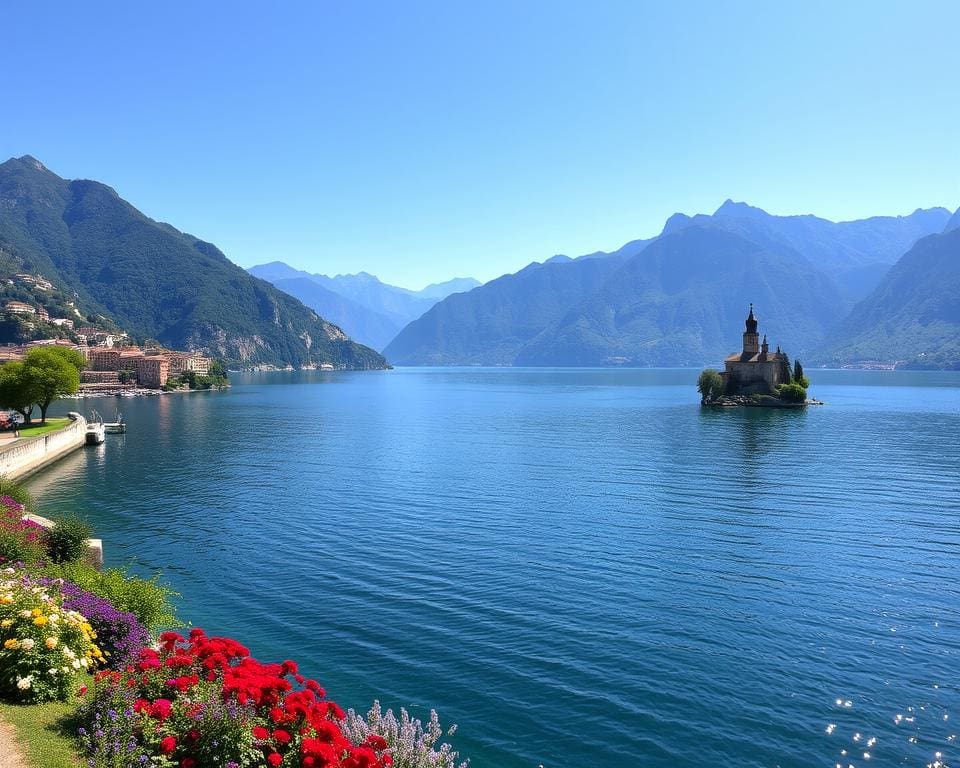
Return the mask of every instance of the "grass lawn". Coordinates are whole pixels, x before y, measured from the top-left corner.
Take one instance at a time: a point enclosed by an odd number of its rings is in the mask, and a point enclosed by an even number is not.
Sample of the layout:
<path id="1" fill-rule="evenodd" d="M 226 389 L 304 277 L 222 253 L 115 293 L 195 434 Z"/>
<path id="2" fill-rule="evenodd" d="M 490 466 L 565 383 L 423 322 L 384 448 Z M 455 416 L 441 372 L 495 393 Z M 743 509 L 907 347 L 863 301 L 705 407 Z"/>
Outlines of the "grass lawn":
<path id="1" fill-rule="evenodd" d="M 24 755 L 35 768 L 76 768 L 83 764 L 76 754 L 72 735 L 75 729 L 70 720 L 76 708 L 76 702 L 38 704 L 40 705 L 22 705 L 0 704 L 0 716 L 15 728 Z"/>
<path id="2" fill-rule="evenodd" d="M 21 427 L 20 434 L 22 438 L 36 437 L 59 429 L 71 423 L 70 418 L 48 418 L 46 424 L 42 425 L 37 423 L 29 427 Z"/>

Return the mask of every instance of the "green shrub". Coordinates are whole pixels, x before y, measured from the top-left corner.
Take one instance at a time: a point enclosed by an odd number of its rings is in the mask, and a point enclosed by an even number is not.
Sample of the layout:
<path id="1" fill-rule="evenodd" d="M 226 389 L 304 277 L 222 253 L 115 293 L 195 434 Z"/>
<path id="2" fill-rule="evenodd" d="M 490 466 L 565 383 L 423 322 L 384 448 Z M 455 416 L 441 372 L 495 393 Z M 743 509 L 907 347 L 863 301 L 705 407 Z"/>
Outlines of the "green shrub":
<path id="1" fill-rule="evenodd" d="M 148 580 L 129 574 L 125 568 L 111 568 L 100 571 L 82 561 L 75 561 L 47 568 L 47 575 L 62 578 L 72 582 L 87 591 L 111 602 L 118 610 L 131 612 L 151 632 L 180 625 L 172 601 L 178 594 L 159 581 L 159 575 Z"/>
<path id="2" fill-rule="evenodd" d="M 0 526 L 0 566 L 15 563 L 21 563 L 30 564 L 35 563 L 43 559 L 45 555 L 44 547 L 39 540 L 29 540 L 21 530 L 14 530 Z"/>
<path id="3" fill-rule="evenodd" d="M 801 385 L 797 383 L 783 384 L 777 386 L 777 396 L 783 401 L 795 403 L 801 403 L 806 401 L 807 395 L 807 390 Z"/>
<path id="4" fill-rule="evenodd" d="M 724 390 L 724 385 L 723 380 L 719 372 L 713 369 L 706 369 L 699 374 L 697 388 L 704 401 L 721 396 Z"/>
<path id="5" fill-rule="evenodd" d="M 73 562 L 83 558 L 88 554 L 87 539 L 91 536 L 92 529 L 86 521 L 75 517 L 67 517 L 56 522 L 54 526 L 46 531 L 43 540 L 47 554 L 51 561 L 55 563 Z"/>
<path id="6" fill-rule="evenodd" d="M 34 499 L 32 495 L 21 483 L 2 476 L 0 476 L 0 497 L 9 497 L 15 500 L 24 506 L 27 511 L 33 511 L 34 507 Z"/>

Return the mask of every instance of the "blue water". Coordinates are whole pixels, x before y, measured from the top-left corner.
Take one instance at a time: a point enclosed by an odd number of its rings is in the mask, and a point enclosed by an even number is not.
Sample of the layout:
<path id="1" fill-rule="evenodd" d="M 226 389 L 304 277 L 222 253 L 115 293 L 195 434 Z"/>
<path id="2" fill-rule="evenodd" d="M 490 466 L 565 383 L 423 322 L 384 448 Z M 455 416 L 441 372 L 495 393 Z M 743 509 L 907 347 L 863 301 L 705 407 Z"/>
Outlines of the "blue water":
<path id="1" fill-rule="evenodd" d="M 692 371 L 490 369 L 469 368 L 357 373 L 283 373 L 236 376 L 233 391 L 94 403 L 110 420 L 119 402 L 131 432 L 69 457 L 31 481 L 47 514 L 74 509 L 89 517 L 105 541 L 107 562 L 162 573 L 182 595 L 181 615 L 211 631 L 237 636 L 264 659 L 296 658 L 344 706 L 366 709 L 374 698 L 422 717 L 434 706 L 444 722 L 460 724 L 454 743 L 476 768 L 776 766 L 926 766 L 939 750 L 945 763 L 959 765 L 960 710 L 960 373 L 814 372 L 811 392 L 828 404 L 804 411 L 700 410 Z"/>

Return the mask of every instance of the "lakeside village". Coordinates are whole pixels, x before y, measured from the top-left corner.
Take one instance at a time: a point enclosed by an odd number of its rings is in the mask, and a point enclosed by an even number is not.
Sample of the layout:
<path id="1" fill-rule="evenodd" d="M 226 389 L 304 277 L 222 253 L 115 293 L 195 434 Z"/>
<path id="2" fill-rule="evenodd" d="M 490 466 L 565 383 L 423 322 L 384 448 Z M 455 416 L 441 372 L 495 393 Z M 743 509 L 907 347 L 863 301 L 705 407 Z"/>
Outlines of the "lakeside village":
<path id="1" fill-rule="evenodd" d="M 0 278 L 0 371 L 7 363 L 23 363 L 38 348 L 74 350 L 83 360 L 76 396 L 117 396 L 151 395 L 166 391 L 220 387 L 227 385 L 226 372 L 219 362 L 196 352 L 169 350 L 154 342 L 148 342 L 141 347 L 131 343 L 127 334 L 101 316 L 82 314 L 73 300 L 41 275 L 22 273 Z"/>

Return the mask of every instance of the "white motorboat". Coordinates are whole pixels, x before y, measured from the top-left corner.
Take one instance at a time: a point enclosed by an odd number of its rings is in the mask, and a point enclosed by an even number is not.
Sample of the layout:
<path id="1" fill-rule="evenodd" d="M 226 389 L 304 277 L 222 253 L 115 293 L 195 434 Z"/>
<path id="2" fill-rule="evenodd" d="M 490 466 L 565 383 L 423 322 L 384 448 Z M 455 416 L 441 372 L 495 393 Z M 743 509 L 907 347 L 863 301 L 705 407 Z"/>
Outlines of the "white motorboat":
<path id="1" fill-rule="evenodd" d="M 105 426 L 102 417 L 95 411 L 93 411 L 89 420 L 88 419 L 85 435 L 85 441 L 87 445 L 97 445 L 102 444 L 105 440 Z"/>

